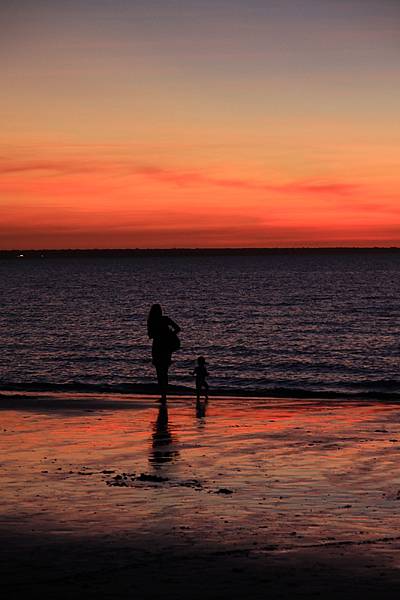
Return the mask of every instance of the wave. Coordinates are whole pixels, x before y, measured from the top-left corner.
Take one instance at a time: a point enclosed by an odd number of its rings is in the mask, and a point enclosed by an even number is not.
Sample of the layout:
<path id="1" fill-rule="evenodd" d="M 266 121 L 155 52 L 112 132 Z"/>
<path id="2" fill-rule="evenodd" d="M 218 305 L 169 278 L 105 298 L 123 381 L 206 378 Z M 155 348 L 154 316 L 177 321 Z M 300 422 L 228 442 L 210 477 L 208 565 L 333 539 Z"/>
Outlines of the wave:
<path id="1" fill-rule="evenodd" d="M 210 396 L 226 396 L 242 398 L 254 398 L 261 397 L 301 399 L 320 399 L 377 400 L 400 401 L 400 381 L 372 381 L 367 386 L 366 382 L 361 383 L 364 389 L 350 389 L 304 388 L 300 387 L 266 386 L 262 388 L 212 387 L 210 391 Z M 77 393 L 125 395 L 155 395 L 159 394 L 157 385 L 152 383 L 112 383 L 114 384 L 75 382 L 62 383 L 44 382 L 14 382 L 0 381 L 0 392 L 29 393 L 67 393 L 71 394 Z M 169 391 L 171 395 L 186 396 L 194 396 L 194 387 L 180 385 L 169 385 Z"/>

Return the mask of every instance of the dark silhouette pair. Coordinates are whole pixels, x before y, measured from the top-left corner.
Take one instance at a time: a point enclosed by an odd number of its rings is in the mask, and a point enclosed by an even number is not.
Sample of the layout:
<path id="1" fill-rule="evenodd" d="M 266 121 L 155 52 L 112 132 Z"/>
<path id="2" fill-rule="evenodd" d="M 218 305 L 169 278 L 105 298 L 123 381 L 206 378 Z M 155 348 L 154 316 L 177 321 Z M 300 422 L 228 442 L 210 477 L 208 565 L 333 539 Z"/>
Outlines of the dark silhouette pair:
<path id="1" fill-rule="evenodd" d="M 152 341 L 152 362 L 156 370 L 161 402 L 165 403 L 167 398 L 168 378 L 168 373 L 171 362 L 172 353 L 180 349 L 180 341 L 177 335 L 181 330 L 178 324 L 174 322 L 171 318 L 163 314 L 160 304 L 153 304 L 150 310 L 147 321 L 148 336 Z M 206 378 L 208 375 L 205 358 L 201 355 L 197 360 L 197 365 L 192 373 L 195 377 L 197 401 L 199 403 L 202 390 L 204 389 L 206 402 L 208 399 L 208 385 Z"/>

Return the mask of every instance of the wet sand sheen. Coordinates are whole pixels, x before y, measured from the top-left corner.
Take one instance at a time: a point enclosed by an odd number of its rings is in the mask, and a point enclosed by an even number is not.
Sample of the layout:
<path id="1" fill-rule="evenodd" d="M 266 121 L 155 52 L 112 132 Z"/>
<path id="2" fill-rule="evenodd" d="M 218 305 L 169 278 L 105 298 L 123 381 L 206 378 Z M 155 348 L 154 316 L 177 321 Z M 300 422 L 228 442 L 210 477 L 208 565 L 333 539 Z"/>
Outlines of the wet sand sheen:
<path id="1" fill-rule="evenodd" d="M 3 540 L 3 582 L 22 597 L 30 584 L 39 591 L 59 593 L 60 581 L 67 598 L 85 587 L 86 593 L 118 598 L 134 592 L 140 597 L 155 597 L 161 585 L 164 597 L 184 597 L 215 593 L 215 597 L 264 597 L 269 593 L 305 597 L 322 592 L 332 598 L 356 586 L 369 594 L 398 585 L 400 478 L 397 467 L 400 449 L 400 407 L 394 404 L 219 398 L 199 408 L 191 398 L 173 398 L 165 410 L 151 398 L 137 397 L 43 396 L 1 396 L 2 500 L 0 523 Z M 116 571 L 120 582 L 115 585 Z"/>

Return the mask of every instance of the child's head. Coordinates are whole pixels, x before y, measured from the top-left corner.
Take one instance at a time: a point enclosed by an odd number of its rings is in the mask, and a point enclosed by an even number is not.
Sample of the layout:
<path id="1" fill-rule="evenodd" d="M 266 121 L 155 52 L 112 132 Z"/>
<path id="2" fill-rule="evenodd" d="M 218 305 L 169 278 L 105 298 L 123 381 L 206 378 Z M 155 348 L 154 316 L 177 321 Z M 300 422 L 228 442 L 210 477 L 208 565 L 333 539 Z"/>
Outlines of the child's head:
<path id="1" fill-rule="evenodd" d="M 204 356 L 200 356 L 197 358 L 197 362 L 199 366 L 204 366 L 206 364 L 206 360 Z"/>

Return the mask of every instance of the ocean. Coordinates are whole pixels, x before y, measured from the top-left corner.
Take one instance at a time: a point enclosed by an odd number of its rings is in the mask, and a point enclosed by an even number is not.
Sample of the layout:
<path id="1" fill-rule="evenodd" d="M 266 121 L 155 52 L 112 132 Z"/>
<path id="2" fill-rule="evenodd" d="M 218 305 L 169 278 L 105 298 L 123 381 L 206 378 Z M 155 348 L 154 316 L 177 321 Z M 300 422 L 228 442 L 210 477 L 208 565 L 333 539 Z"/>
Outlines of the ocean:
<path id="1" fill-rule="evenodd" d="M 159 302 L 166 313 L 181 326 L 182 349 L 174 355 L 170 375 L 172 391 L 192 392 L 194 383 L 192 373 L 196 357 L 201 354 L 207 358 L 211 395 L 226 392 L 241 395 L 381 397 L 400 398 L 400 251 L 396 250 L 306 250 L 222 253 L 203 252 L 25 253 L 23 257 L 14 252 L 0 257 L 0 390 L 65 390 L 131 393 L 138 391 L 155 392 L 155 377 L 146 325 L 147 313 L 153 303 Z"/>

